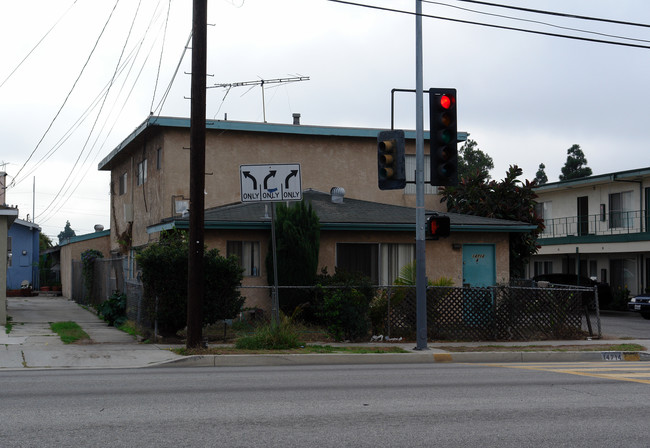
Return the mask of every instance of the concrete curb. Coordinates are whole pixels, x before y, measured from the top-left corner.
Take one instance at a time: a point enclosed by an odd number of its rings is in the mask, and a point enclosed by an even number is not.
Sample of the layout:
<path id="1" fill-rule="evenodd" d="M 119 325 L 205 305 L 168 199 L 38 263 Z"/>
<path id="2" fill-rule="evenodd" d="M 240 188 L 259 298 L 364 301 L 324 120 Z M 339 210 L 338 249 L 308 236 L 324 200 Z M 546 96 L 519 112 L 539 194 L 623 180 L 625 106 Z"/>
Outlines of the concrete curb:
<path id="1" fill-rule="evenodd" d="M 188 356 L 146 366 L 150 368 L 169 367 L 233 367 L 319 365 L 388 364 L 466 363 L 535 363 L 558 362 L 601 362 L 650 361 L 650 352 L 604 352 L 596 351 L 594 352 L 480 352 L 434 353 L 430 352 L 416 353 L 356 354 L 267 354 L 245 355 L 202 355 Z"/>

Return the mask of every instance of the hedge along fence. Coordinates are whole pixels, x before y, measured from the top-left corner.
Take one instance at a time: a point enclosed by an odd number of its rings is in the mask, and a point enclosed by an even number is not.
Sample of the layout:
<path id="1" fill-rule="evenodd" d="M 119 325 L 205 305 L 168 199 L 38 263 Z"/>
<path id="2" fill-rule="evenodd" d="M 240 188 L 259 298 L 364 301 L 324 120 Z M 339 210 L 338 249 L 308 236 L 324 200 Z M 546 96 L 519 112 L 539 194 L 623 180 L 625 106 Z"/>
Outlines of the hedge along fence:
<path id="1" fill-rule="evenodd" d="M 529 288 L 504 286 L 482 288 L 427 287 L 427 331 L 429 340 L 465 340 L 470 341 L 493 340 L 538 340 L 579 338 L 585 335 L 582 325 L 585 310 L 583 300 L 585 294 L 593 296 L 593 290 L 585 288 Z M 372 334 L 392 338 L 415 340 L 417 327 L 416 320 L 416 289 L 411 286 L 374 287 L 374 294 L 367 309 L 367 315 L 363 317 L 372 329 Z M 282 291 L 289 289 L 304 289 L 306 299 L 311 300 L 310 305 L 317 308 L 322 306 L 318 301 L 323 289 L 355 289 L 351 286 L 340 287 L 336 286 L 300 287 L 280 286 L 279 298 L 282 302 Z M 335 322 L 339 337 L 354 334 L 360 339 L 371 334 L 359 335 L 358 330 L 359 326 L 355 324 L 356 333 L 351 333 L 346 327 L 345 318 Z M 598 320 L 598 336 L 600 336 L 600 324 Z M 249 288 L 261 288 L 242 286 L 242 290 Z M 329 327 L 330 322 L 321 322 Z"/>

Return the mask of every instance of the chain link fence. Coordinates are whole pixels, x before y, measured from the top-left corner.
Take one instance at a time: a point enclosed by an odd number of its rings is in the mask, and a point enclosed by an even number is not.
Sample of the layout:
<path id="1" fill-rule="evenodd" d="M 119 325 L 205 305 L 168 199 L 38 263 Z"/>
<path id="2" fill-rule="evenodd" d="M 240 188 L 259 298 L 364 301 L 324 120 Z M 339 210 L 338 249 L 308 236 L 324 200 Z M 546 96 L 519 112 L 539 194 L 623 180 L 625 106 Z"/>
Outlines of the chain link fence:
<path id="1" fill-rule="evenodd" d="M 481 288 L 427 287 L 427 331 L 429 340 L 472 340 L 537 340 L 581 338 L 585 336 L 602 337 L 596 288 L 572 287 L 561 285 L 546 285 L 539 287 L 533 283 L 512 285 Z M 109 259 L 96 259 L 92 292 L 85 291 L 81 262 L 73 262 L 72 277 L 72 299 L 82 304 L 95 306 L 107 299 L 116 290 L 127 294 L 127 319 L 145 327 L 154 327 L 143 309 L 143 287 L 139 280 L 125 278 L 123 258 Z M 401 338 L 415 341 L 416 331 L 416 288 L 411 286 L 373 286 L 373 297 L 369 305 L 368 318 L 373 335 L 382 335 L 387 338 Z M 303 287 L 279 286 L 279 296 L 282 301 L 282 292 L 291 289 L 304 290 L 305 302 L 317 303 L 324 289 L 355 288 L 335 286 Z M 270 298 L 273 287 L 268 286 L 241 286 L 243 296 L 247 290 L 260 289 L 268 290 Z M 248 310 L 242 314 L 242 318 L 251 318 L 253 312 L 266 316 L 261 310 Z"/>

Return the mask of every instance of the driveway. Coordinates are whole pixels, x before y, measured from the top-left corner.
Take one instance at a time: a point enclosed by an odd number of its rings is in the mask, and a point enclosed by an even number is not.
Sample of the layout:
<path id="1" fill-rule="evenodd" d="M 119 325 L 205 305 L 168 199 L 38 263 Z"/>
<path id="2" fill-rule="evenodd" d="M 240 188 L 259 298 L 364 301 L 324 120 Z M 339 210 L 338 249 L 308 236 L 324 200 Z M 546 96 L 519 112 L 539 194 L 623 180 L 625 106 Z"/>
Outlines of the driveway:
<path id="1" fill-rule="evenodd" d="M 601 325 L 603 338 L 618 339 L 624 338 L 639 339 L 650 339 L 650 320 L 643 319 L 638 313 L 613 311 L 601 311 Z M 595 319 L 592 319 L 592 325 L 595 325 Z"/>

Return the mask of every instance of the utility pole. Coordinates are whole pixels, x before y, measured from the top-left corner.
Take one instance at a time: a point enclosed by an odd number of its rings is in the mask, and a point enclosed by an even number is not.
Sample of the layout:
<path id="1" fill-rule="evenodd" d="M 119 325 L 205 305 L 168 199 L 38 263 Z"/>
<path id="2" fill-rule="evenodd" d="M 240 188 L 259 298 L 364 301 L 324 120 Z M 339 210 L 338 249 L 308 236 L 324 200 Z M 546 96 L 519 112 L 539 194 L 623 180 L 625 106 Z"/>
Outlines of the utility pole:
<path id="1" fill-rule="evenodd" d="M 204 288 L 204 192 L 205 184 L 206 104 L 207 48 L 207 0 L 193 0 L 192 39 L 191 107 L 190 130 L 190 198 L 189 239 L 187 318 L 187 331 L 186 348 L 192 348 L 200 347 L 202 343 L 203 304 Z"/>

